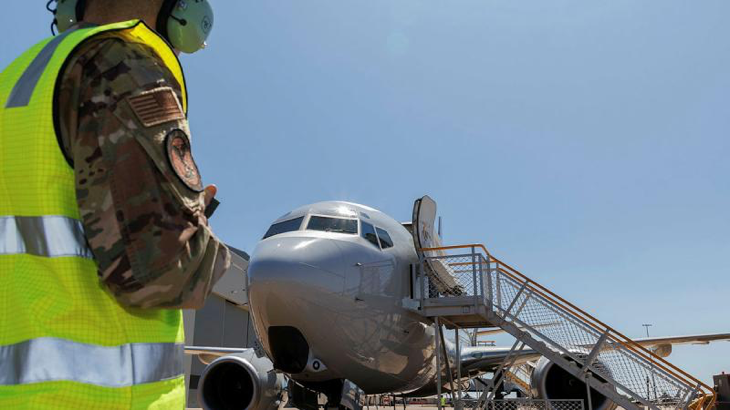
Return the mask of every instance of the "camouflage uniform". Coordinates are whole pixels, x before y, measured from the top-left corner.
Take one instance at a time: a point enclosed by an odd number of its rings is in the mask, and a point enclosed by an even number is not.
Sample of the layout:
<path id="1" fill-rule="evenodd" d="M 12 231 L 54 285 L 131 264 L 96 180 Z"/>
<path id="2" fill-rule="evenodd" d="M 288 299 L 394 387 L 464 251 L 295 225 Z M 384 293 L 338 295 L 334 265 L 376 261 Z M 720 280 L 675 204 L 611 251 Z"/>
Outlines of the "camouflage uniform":
<path id="1" fill-rule="evenodd" d="M 121 304 L 130 307 L 153 308 L 200 308 L 215 282 L 230 265 L 229 251 L 213 234 L 204 215 L 202 183 L 189 149 L 189 127 L 180 103 L 181 89 L 174 76 L 147 45 L 124 41 L 110 33 L 91 40 L 71 56 L 62 75 L 56 104 L 61 143 L 65 155 L 75 170 L 76 196 L 87 239 L 97 264 L 99 277 Z"/>

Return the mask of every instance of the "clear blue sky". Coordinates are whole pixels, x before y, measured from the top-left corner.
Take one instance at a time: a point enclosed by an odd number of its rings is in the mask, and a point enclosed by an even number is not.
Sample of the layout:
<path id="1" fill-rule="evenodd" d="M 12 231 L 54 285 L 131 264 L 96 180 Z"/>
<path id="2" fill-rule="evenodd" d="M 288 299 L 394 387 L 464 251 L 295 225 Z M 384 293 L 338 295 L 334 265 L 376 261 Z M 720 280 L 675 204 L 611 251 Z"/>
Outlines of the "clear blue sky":
<path id="1" fill-rule="evenodd" d="M 372 205 L 402 220 L 409 220 L 413 199 L 427 193 L 439 202 L 447 243 L 484 242 L 496 255 L 630 336 L 642 336 L 642 323 L 652 323 L 651 335 L 730 331 L 729 291 L 730 221 L 730 4 L 727 0 L 495 1 L 333 0 L 219 1 L 215 1 L 216 26 L 206 51 L 183 58 L 191 93 L 190 115 L 195 156 L 207 183 L 217 183 L 223 204 L 213 220 L 216 232 L 226 241 L 250 252 L 271 221 L 296 206 L 321 200 L 340 199 Z M 49 34 L 45 0 L 15 2 L 0 15 L 0 66 L 5 66 L 20 52 Z M 730 370 L 730 343 L 722 342 L 706 346 L 677 347 L 670 360 L 709 382 L 712 374 Z"/>

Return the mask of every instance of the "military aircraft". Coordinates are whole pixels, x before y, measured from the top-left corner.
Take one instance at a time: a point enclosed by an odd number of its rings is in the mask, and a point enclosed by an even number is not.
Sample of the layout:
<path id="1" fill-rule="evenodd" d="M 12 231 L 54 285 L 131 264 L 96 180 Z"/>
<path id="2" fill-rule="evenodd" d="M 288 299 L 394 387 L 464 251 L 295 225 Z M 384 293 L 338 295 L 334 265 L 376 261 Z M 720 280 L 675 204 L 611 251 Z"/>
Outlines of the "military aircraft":
<path id="1" fill-rule="evenodd" d="M 412 283 L 411 271 L 419 262 L 421 249 L 439 246 L 439 237 L 435 228 L 436 203 L 427 196 L 415 201 L 412 222 L 402 223 L 371 207 L 342 201 L 321 202 L 297 208 L 274 221 L 253 252 L 249 262 L 237 257 L 238 270 L 247 274 L 247 293 L 250 312 L 262 350 L 206 347 L 187 347 L 187 353 L 198 355 L 208 365 L 198 384 L 199 403 L 207 409 L 266 409 L 278 406 L 286 376 L 299 408 L 316 408 L 310 391 L 327 394 L 328 406 L 354 408 L 351 392 L 355 386 L 366 394 L 390 393 L 411 396 L 428 396 L 436 393 L 437 373 L 434 325 L 411 307 L 419 287 Z M 572 382 L 582 383 L 530 349 L 522 349 L 513 365 L 531 364 L 533 393 L 546 398 L 569 398 Z M 463 347 L 458 358 L 454 344 L 447 339 L 445 345 L 452 370 L 458 360 L 465 375 L 473 376 L 495 371 L 511 349 L 492 346 Z M 671 344 L 730 339 L 730 333 L 640 340 L 643 346 L 659 348 L 664 355 L 671 353 Z M 434 280 L 444 287 L 454 287 L 453 279 L 436 271 Z M 613 403 L 593 399 L 593 409 L 611 408 Z M 547 383 L 548 378 L 561 378 L 564 383 Z M 586 391 L 584 384 L 577 392 L 582 399 Z"/>

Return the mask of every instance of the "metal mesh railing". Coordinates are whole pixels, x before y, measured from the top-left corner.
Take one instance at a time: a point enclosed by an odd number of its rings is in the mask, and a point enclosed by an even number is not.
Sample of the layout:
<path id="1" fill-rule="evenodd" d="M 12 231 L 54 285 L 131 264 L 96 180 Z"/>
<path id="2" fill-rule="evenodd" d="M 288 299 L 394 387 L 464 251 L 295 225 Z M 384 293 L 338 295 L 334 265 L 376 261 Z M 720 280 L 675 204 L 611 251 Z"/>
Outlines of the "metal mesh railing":
<path id="1" fill-rule="evenodd" d="M 583 400 L 553 400 L 531 399 L 498 399 L 485 401 L 483 408 L 487 410 L 583 410 L 584 408 Z M 472 403 L 465 403 L 465 407 Z"/>
<path id="2" fill-rule="evenodd" d="M 425 263 L 428 263 L 430 270 L 433 274 L 429 281 L 423 283 L 428 288 L 424 295 L 429 298 L 440 297 L 483 297 L 484 293 L 481 284 L 483 277 L 479 275 L 477 271 L 471 268 L 480 260 L 471 254 L 462 254 L 460 255 L 446 255 L 427 257 Z"/>
<path id="3" fill-rule="evenodd" d="M 609 382 L 619 394 L 630 397 L 634 401 L 661 407 L 683 408 L 696 398 L 692 408 L 710 408 L 715 400 L 713 389 L 657 356 L 492 256 L 479 244 L 423 250 L 427 253 L 424 262 L 428 264 L 431 272 L 427 298 L 459 297 L 472 297 L 487 305 L 500 318 L 530 335 L 532 339 L 576 363 L 581 368 L 586 365 L 599 381 Z M 466 249 L 472 250 L 467 254 L 462 252 Z M 538 350 L 541 346 L 530 346 Z"/>

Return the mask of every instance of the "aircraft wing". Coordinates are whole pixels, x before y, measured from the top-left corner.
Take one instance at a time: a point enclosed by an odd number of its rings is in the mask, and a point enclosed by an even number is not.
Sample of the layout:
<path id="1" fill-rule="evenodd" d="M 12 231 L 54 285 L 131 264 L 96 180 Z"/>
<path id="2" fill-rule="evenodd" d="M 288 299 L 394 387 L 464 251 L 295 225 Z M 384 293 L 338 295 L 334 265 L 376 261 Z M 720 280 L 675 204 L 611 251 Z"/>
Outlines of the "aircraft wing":
<path id="1" fill-rule="evenodd" d="M 714 341 L 730 341 L 730 333 L 719 333 L 715 334 L 704 334 L 692 335 L 676 336 L 654 337 L 633 339 L 633 341 L 651 351 L 658 356 L 664 358 L 669 356 L 672 352 L 672 346 L 682 344 L 708 344 Z M 589 349 L 592 345 L 583 345 Z"/>
<path id="2" fill-rule="evenodd" d="M 217 358 L 230 355 L 243 353 L 248 350 L 253 350 L 250 348 L 237 348 L 215 347 L 187 346 L 185 346 L 185 355 L 195 355 L 202 363 L 207 365 Z"/>
<path id="3" fill-rule="evenodd" d="M 719 333 L 715 334 L 701 334 L 695 335 L 673 336 L 646 338 L 633 339 L 633 341 L 645 347 L 649 347 L 666 344 L 676 345 L 683 344 L 708 344 L 714 341 L 730 341 L 730 333 Z"/>
<path id="4" fill-rule="evenodd" d="M 645 347 L 650 347 L 668 344 L 672 345 L 687 344 L 702 344 L 704 345 L 714 341 L 730 341 L 730 333 L 716 333 L 714 334 L 700 334 L 694 335 L 672 336 L 654 337 L 631 339 L 636 343 Z M 481 330 L 476 333 L 481 336 L 499 334 L 506 332 L 500 328 L 492 328 L 494 329 Z M 548 327 L 555 324 L 550 323 L 548 324 L 541 325 L 538 327 Z M 584 345 L 584 347 L 590 347 L 593 345 Z"/>
<path id="5" fill-rule="evenodd" d="M 481 346 L 475 347 L 463 347 L 461 354 L 462 375 L 469 374 L 476 374 L 494 371 L 498 368 L 509 354 L 510 348 L 504 347 Z M 518 352 L 514 352 L 510 357 L 512 366 L 517 366 L 525 364 L 529 362 L 538 360 L 542 355 L 534 350 L 527 347 Z"/>
<path id="6" fill-rule="evenodd" d="M 490 328 L 492 329 L 481 330 L 477 331 L 477 335 L 481 336 L 486 335 L 501 334 L 507 332 L 503 329 L 499 328 Z M 546 328 L 560 324 L 557 322 L 550 322 L 552 323 L 547 323 L 531 326 L 534 328 L 538 329 L 542 328 Z M 524 330 L 525 328 L 520 327 L 520 330 Z"/>
<path id="7" fill-rule="evenodd" d="M 634 339 L 635 342 L 647 348 L 659 357 L 668 357 L 672 352 L 672 346 L 682 344 L 708 344 L 714 341 L 730 341 L 730 333 L 719 333 L 717 334 L 703 334 L 693 335 L 644 338 Z"/>
<path id="8" fill-rule="evenodd" d="M 251 348 L 236 348 L 214 347 L 187 346 L 186 346 L 185 347 L 185 354 L 192 355 L 199 355 L 203 354 L 219 356 L 224 356 L 232 354 L 242 353 Z"/>
<path id="9" fill-rule="evenodd" d="M 505 347 L 481 346 L 483 347 L 464 347 L 461 356 L 461 362 L 463 374 L 467 372 L 481 373 L 496 370 L 508 354 L 510 349 Z M 708 344 L 714 341 L 730 341 L 730 333 L 719 333 L 715 334 L 704 334 L 633 339 L 635 342 L 647 348 L 660 357 L 668 357 L 672 352 L 672 345 L 685 344 Z M 538 360 L 542 355 L 531 349 L 526 348 L 513 354 L 516 358 L 512 366 L 517 366 Z M 483 334 L 492 334 L 499 333 L 502 329 L 495 329 L 479 333 Z M 586 345 L 587 349 L 593 345 Z"/>
<path id="10" fill-rule="evenodd" d="M 474 347 L 463 347 L 460 354 L 461 370 L 461 374 L 462 378 L 460 382 L 463 389 L 468 389 L 470 383 L 469 378 L 487 373 L 496 371 L 509 354 L 510 348 L 506 347 L 482 346 Z M 518 352 L 513 352 L 510 358 L 515 358 L 512 362 L 512 367 L 526 365 L 530 362 L 538 360 L 542 355 L 537 352 L 529 348 L 525 348 Z M 437 385 L 436 380 L 433 380 L 423 387 L 415 391 L 408 393 L 407 396 L 414 397 L 424 397 L 436 394 L 437 390 Z M 450 360 L 453 379 L 455 383 L 459 383 L 457 369 L 452 360 L 453 356 L 451 356 Z M 450 382 L 448 377 L 442 377 L 442 388 L 446 390 L 450 389 Z M 454 347 L 451 342 L 447 340 L 448 350 L 454 354 Z"/>

